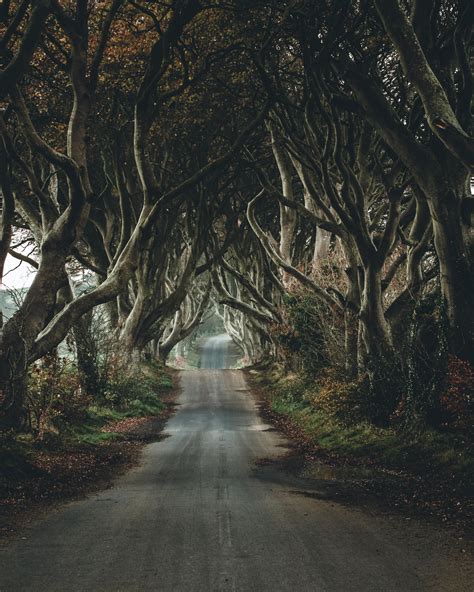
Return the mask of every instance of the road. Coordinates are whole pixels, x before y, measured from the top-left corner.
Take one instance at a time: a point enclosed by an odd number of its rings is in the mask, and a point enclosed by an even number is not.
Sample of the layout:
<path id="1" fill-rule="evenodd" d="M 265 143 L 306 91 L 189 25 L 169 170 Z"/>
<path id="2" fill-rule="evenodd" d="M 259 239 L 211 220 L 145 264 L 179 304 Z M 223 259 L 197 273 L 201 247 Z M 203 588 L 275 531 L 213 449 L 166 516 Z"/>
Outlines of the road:
<path id="1" fill-rule="evenodd" d="M 347 592 L 401 592 L 470 590 L 444 558 L 443 530 L 432 531 L 401 518 L 383 517 L 299 494 L 302 486 L 261 460 L 284 454 L 286 442 L 260 420 L 241 371 L 205 369 L 182 372 L 182 392 L 178 411 L 166 426 L 167 439 L 147 446 L 140 465 L 121 478 L 108 490 L 66 505 L 33 523 L 0 553 L 0 591 L 5 592 L 196 592 L 219 591 L 268 592 L 288 591 Z M 210 341 L 203 354 L 203 365 L 225 366 L 225 339 Z"/>
<path id="2" fill-rule="evenodd" d="M 226 333 L 208 338 L 202 347 L 199 366 L 203 369 L 224 369 L 229 368 L 229 345 L 232 343 L 230 338 Z"/>

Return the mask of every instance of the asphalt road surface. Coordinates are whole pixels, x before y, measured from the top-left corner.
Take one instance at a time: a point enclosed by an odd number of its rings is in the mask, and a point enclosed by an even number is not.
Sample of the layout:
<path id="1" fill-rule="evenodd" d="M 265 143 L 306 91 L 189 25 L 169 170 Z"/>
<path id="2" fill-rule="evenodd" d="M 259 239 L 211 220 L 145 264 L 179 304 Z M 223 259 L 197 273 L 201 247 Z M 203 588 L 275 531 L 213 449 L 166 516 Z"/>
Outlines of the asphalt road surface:
<path id="1" fill-rule="evenodd" d="M 262 460 L 284 454 L 286 442 L 260 420 L 241 371 L 203 369 L 183 372 L 180 407 L 165 429 L 169 437 L 146 447 L 141 464 L 103 492 L 66 505 L 28 527 L 0 553 L 0 591 L 5 592 L 178 592 L 237 591 L 248 592 L 308 591 L 327 592 L 395 592 L 472 590 L 444 555 L 444 532 L 398 518 L 385 517 L 300 495 L 302 486 L 291 482 L 290 478 Z M 203 353 L 203 366 L 225 366 L 226 339 L 211 340 Z"/>
<path id="2" fill-rule="evenodd" d="M 231 338 L 226 334 L 221 334 L 207 339 L 202 348 L 200 358 L 199 366 L 203 369 L 224 369 L 229 368 L 229 346 L 231 343 Z"/>

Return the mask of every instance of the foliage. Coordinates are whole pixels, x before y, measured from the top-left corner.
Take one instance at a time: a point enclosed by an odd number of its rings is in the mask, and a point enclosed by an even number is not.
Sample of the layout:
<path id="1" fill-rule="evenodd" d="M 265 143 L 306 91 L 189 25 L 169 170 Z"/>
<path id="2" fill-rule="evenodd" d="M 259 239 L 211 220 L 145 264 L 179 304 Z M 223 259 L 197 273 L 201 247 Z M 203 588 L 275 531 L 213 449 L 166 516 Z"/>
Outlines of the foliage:
<path id="1" fill-rule="evenodd" d="M 84 393 L 80 374 L 74 362 L 66 357 L 59 357 L 55 351 L 31 367 L 29 375 L 27 405 L 29 420 L 28 429 L 39 440 L 60 436 L 62 432 L 69 431 L 73 425 L 75 430 L 82 429 L 95 431 L 96 424 L 125 417 L 137 417 L 158 414 L 164 407 L 158 395 L 172 386 L 171 379 L 162 366 L 156 363 L 128 365 L 119 356 L 109 357 L 103 388 L 94 398 Z M 111 436 L 104 436 L 99 439 L 107 439 Z"/>
<path id="2" fill-rule="evenodd" d="M 448 355 L 448 369 L 445 389 L 439 397 L 439 401 L 440 423 L 443 428 L 459 429 L 463 430 L 472 429 L 474 425 L 474 369 L 468 362 L 460 359 L 452 355 Z"/>
<path id="3" fill-rule="evenodd" d="M 349 425 L 372 419 L 378 411 L 378 407 L 373 399 L 369 395 L 369 387 L 367 377 L 362 377 L 349 381 L 344 379 L 336 369 L 330 368 L 322 372 L 318 377 L 316 385 L 306 396 L 309 401 L 315 408 L 319 409 L 342 424 Z"/>
<path id="4" fill-rule="evenodd" d="M 86 408 L 91 402 L 88 396 L 84 395 L 80 385 L 79 375 L 73 362 L 64 357 L 60 357 L 55 350 L 39 362 L 30 367 L 27 394 L 27 408 L 29 420 L 29 428 L 39 440 L 43 439 L 46 433 L 57 433 L 57 421 L 59 417 L 64 421 L 76 421 L 84 417 Z"/>
<path id="5" fill-rule="evenodd" d="M 466 437 L 458 433 L 444 433 L 427 427 L 416 439 L 408 438 L 395 427 L 378 427 L 364 420 L 364 413 L 359 409 L 351 410 L 349 400 L 358 400 L 358 393 L 364 392 L 360 385 L 349 384 L 340 392 L 341 383 L 331 371 L 322 380 L 323 389 L 319 389 L 309 382 L 302 382 L 298 375 L 288 376 L 281 368 L 274 365 L 271 369 L 257 372 L 253 379 L 263 387 L 271 411 L 279 415 L 286 431 L 286 421 L 291 421 L 290 433 L 299 440 L 304 438 L 319 450 L 338 455 L 350 461 L 363 461 L 394 469 L 410 470 L 417 474 L 426 471 L 448 480 L 452 488 L 455 481 L 462 489 L 472 482 L 474 471 L 474 458 L 472 454 L 472 445 Z M 467 376 L 471 386 L 472 370 L 466 373 L 466 365 L 454 363 L 453 368 L 462 373 L 462 381 L 456 381 L 463 393 Z"/>
<path id="6" fill-rule="evenodd" d="M 114 358 L 112 366 L 108 374 L 108 380 L 104 390 L 97 401 L 106 407 L 122 412 L 125 417 L 135 417 L 155 414 L 163 409 L 163 405 L 159 398 L 160 394 L 172 387 L 171 379 L 161 364 L 152 362 L 136 364 L 131 367 L 118 358 Z"/>
<path id="7" fill-rule="evenodd" d="M 316 374 L 320 369 L 328 366 L 330 362 L 328 347 L 329 337 L 332 332 L 337 330 L 332 321 L 330 312 L 319 302 L 315 296 L 308 292 L 299 291 L 285 296 L 282 309 L 283 319 L 282 323 L 274 323 L 272 327 L 272 336 L 280 348 L 282 356 L 292 359 L 296 367 L 300 367 L 310 375 Z"/>
<path id="8" fill-rule="evenodd" d="M 439 410 L 439 397 L 446 384 L 448 353 L 446 323 L 444 307 L 437 300 L 436 294 L 420 300 L 414 310 L 409 331 L 407 364 L 408 368 L 408 376 L 406 384 L 406 394 L 401 399 L 392 419 L 399 423 L 405 430 L 414 434 L 423 430 L 427 423 L 435 427 L 440 425 Z"/>
<path id="9" fill-rule="evenodd" d="M 277 386 L 277 391 L 280 398 L 289 404 L 295 403 L 299 405 L 301 404 L 305 405 L 305 396 L 308 386 L 307 380 L 303 377 L 297 374 L 286 374 L 285 376 Z"/>

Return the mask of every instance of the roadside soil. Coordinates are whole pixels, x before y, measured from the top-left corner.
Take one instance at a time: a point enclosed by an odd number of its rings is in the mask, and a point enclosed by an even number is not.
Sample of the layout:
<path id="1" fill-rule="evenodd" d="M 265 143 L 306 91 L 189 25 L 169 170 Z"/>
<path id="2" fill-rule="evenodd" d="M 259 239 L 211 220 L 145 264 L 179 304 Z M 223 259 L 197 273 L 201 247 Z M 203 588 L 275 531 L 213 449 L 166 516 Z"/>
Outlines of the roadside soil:
<path id="1" fill-rule="evenodd" d="M 402 515 L 407 521 L 423 518 L 452 530 L 460 541 L 466 541 L 466 547 L 474 547 L 474 506 L 472 497 L 467 494 L 462 495 L 445 480 L 441 479 L 435 470 L 422 474 L 411 473 L 407 470 L 388 468 L 378 463 L 376 459 L 347 457 L 319 447 L 288 417 L 275 413 L 272 409 L 267 387 L 259 386 L 253 379 L 251 373 L 247 371 L 247 379 L 262 418 L 274 427 L 268 429 L 282 432 L 291 443 L 291 448 L 287 454 L 277 459 L 261 459 L 259 465 L 265 470 L 283 470 L 305 485 L 298 493 L 304 496 L 327 500 L 388 515 L 392 514 Z"/>
<path id="2" fill-rule="evenodd" d="M 129 418 L 106 424 L 101 430 L 105 432 L 114 432 L 121 435 L 116 439 L 96 445 L 76 444 L 52 450 L 39 446 L 33 450 L 31 457 L 24 466 L 18 466 L 8 472 L 4 470 L 0 472 L 0 543 L 9 539 L 23 526 L 42 514 L 64 502 L 80 499 L 90 493 L 111 487 L 115 479 L 139 463 L 142 449 L 145 444 L 161 440 L 164 426 L 175 411 L 179 388 L 175 388 L 160 397 L 166 407 L 159 415 L 136 418 Z"/>

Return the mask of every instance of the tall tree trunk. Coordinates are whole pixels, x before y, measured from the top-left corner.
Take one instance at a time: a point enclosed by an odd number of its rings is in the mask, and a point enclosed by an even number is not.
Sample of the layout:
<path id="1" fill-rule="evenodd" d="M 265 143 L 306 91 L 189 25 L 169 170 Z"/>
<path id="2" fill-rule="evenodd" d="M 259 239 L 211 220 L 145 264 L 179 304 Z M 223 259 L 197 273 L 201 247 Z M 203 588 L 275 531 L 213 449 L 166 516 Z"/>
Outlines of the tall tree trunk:
<path id="1" fill-rule="evenodd" d="M 145 296 L 142 287 L 139 285 L 136 295 L 135 301 L 131 310 L 127 317 L 120 334 L 120 347 L 123 354 L 131 359 L 136 359 L 136 350 L 140 332 L 145 306 Z"/>
<path id="2" fill-rule="evenodd" d="M 474 282 L 472 264 L 469 259 L 469 255 L 464 244 L 460 209 L 461 205 L 454 192 L 450 189 L 434 196 L 430 196 L 429 203 L 433 226 L 434 242 L 440 266 L 440 279 L 442 294 L 445 301 L 450 332 L 450 348 L 453 354 L 460 357 L 474 362 Z"/>
<path id="3" fill-rule="evenodd" d="M 361 298 L 359 282 L 359 273 L 358 258 L 356 252 L 356 245 L 341 240 L 341 245 L 348 263 L 345 271 L 347 279 L 347 288 L 345 296 L 344 324 L 345 342 L 345 369 L 349 376 L 353 376 L 357 375 L 358 363 L 359 323 L 359 315 L 361 304 Z"/>
<path id="4" fill-rule="evenodd" d="M 22 427 L 24 416 L 24 405 L 26 390 L 28 366 L 30 362 L 30 355 L 33 344 L 36 338 L 48 321 L 54 309 L 57 291 L 61 288 L 64 281 L 64 270 L 65 258 L 63 254 L 51 248 L 47 245 L 43 245 L 39 268 L 21 306 L 12 317 L 4 325 L 0 338 L 0 428 Z"/>
<path id="5" fill-rule="evenodd" d="M 370 386 L 369 393 L 372 400 L 373 412 L 371 419 L 378 425 L 386 425 L 400 398 L 403 384 L 398 356 L 393 344 L 390 326 L 385 317 L 383 306 L 382 295 L 381 269 L 378 263 L 372 261 L 364 266 L 364 279 L 360 318 L 362 329 L 362 336 L 365 348 L 365 355 L 364 366 L 368 374 Z"/>
<path id="6" fill-rule="evenodd" d="M 314 248 L 312 265 L 313 271 L 325 264 L 328 260 L 331 238 L 331 233 L 323 229 L 318 227 L 316 230 L 316 234 Z"/>
<path id="7" fill-rule="evenodd" d="M 385 317 L 383 308 L 382 299 L 381 271 L 379 265 L 375 263 L 368 263 L 364 268 L 364 281 L 360 316 L 363 328 L 363 337 L 368 356 L 374 361 L 382 359 L 390 358 L 394 353 L 390 327 Z"/>
<path id="8" fill-rule="evenodd" d="M 286 198 L 292 201 L 294 200 L 292 177 L 292 168 L 290 159 L 282 142 L 274 123 L 270 122 L 268 125 L 270 130 L 273 152 L 278 169 L 281 181 L 282 193 Z M 286 262 L 291 264 L 292 258 L 292 249 L 297 220 L 297 215 L 294 209 L 285 206 L 280 203 L 280 239 L 279 250 L 282 257 Z"/>
<path id="9" fill-rule="evenodd" d="M 22 429 L 26 418 L 24 407 L 27 383 L 28 354 L 27 345 L 22 338 L 20 325 L 9 321 L 3 331 L 0 352 L 0 430 L 12 428 Z"/>
<path id="10" fill-rule="evenodd" d="M 82 388 L 86 395 L 92 398 L 97 396 L 100 386 L 100 382 L 99 371 L 97 365 L 97 348 L 92 331 L 92 310 L 73 325 L 73 331 L 76 348 L 77 362 Z"/>
<path id="11" fill-rule="evenodd" d="M 355 377 L 357 373 L 358 336 L 358 317 L 354 310 L 349 307 L 347 307 L 344 313 L 345 352 L 345 368 L 346 372 L 349 377 Z"/>

